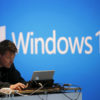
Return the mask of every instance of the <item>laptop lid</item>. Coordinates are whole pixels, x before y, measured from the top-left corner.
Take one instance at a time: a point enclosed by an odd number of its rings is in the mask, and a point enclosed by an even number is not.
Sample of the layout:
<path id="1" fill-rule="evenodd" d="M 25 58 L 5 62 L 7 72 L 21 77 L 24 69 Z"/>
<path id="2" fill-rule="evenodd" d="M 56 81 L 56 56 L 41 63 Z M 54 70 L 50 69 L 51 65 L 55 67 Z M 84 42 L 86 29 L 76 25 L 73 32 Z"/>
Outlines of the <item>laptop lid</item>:
<path id="1" fill-rule="evenodd" d="M 31 81 L 32 80 L 48 80 L 53 79 L 54 73 L 56 71 L 52 70 L 49 70 L 45 71 L 34 71 L 32 77 Z"/>

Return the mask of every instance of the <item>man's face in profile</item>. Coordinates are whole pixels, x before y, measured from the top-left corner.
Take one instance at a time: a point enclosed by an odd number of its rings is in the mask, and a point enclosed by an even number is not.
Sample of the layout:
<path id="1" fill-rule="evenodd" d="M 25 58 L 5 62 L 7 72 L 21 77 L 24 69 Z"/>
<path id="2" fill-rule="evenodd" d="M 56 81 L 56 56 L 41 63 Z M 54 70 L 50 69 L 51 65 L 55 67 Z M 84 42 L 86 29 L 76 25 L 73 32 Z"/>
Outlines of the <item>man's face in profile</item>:
<path id="1" fill-rule="evenodd" d="M 1 62 L 2 66 L 7 67 L 5 68 L 10 68 L 10 67 L 14 60 L 15 56 L 15 54 L 9 51 L 7 51 L 3 54 L 5 55 L 1 55 Z"/>

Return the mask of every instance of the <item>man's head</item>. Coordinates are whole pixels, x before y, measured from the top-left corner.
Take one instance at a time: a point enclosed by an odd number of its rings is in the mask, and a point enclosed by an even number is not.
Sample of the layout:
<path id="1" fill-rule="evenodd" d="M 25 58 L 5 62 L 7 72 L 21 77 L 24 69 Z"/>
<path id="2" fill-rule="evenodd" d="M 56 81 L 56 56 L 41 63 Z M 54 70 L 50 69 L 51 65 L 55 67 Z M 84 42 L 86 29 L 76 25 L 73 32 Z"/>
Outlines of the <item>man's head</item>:
<path id="1" fill-rule="evenodd" d="M 10 68 L 11 64 L 12 64 L 16 53 L 17 53 L 17 49 L 14 43 L 9 40 L 5 40 L 1 42 L 0 43 L 0 66 L 3 66 L 7 68 Z"/>

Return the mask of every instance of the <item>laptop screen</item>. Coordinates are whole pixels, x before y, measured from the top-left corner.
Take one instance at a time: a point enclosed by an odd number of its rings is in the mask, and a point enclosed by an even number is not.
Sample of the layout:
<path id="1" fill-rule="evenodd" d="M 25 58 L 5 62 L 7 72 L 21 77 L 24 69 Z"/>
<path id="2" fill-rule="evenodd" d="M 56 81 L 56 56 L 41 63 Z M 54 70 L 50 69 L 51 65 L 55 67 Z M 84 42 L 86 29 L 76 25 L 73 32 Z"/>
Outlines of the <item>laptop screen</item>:
<path id="1" fill-rule="evenodd" d="M 48 70 L 46 71 L 34 71 L 33 76 L 32 74 L 32 79 L 30 80 L 48 80 L 53 79 L 54 73 L 56 71 L 52 70 Z"/>

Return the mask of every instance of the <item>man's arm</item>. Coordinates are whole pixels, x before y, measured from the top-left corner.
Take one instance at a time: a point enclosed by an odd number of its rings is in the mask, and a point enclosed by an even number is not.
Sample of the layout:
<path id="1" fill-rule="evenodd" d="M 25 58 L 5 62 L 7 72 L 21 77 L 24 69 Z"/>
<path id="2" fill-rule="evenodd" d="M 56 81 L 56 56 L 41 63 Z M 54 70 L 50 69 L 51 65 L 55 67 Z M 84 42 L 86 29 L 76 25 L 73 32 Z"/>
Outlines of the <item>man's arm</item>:
<path id="1" fill-rule="evenodd" d="M 20 83 L 24 83 L 25 85 L 26 82 L 21 76 L 20 72 L 15 68 L 14 64 L 12 64 L 11 69 L 9 73 L 10 83 L 14 84 L 20 82 Z"/>
<path id="2" fill-rule="evenodd" d="M 7 82 L 1 82 L 0 80 L 0 88 L 9 88 L 13 90 L 21 90 L 27 87 L 26 85 L 25 87 L 25 85 L 21 83 L 11 84 Z"/>
<path id="3" fill-rule="evenodd" d="M 26 84 L 26 82 L 21 76 L 20 72 L 15 68 L 14 64 L 12 64 L 11 67 L 9 74 L 10 82 L 11 83 L 9 87 L 10 88 L 14 90 L 19 90 L 23 89 L 27 87 L 28 86 L 24 84 Z"/>
<path id="4" fill-rule="evenodd" d="M 8 82 L 1 82 L 0 80 L 0 88 L 9 87 L 11 84 Z"/>

